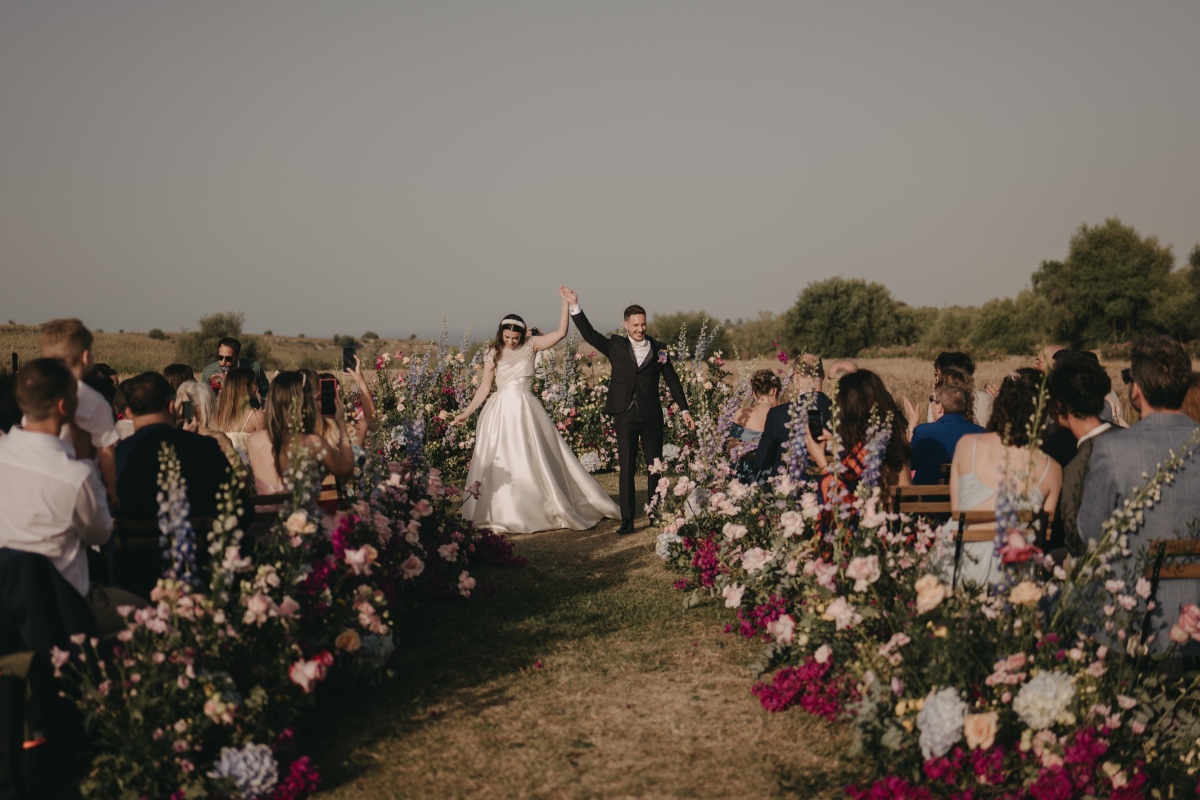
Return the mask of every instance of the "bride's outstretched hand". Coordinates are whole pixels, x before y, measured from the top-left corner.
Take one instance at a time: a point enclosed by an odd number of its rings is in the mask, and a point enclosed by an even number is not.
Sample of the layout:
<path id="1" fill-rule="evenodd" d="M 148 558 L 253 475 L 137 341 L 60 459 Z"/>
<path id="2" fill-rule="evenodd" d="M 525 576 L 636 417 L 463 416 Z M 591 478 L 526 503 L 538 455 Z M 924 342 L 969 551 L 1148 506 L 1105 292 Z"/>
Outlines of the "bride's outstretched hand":
<path id="1" fill-rule="evenodd" d="M 464 412 L 465 413 L 461 413 L 453 418 L 450 423 L 453 426 L 457 426 L 463 423 L 468 419 L 470 415 Z"/>
<path id="2" fill-rule="evenodd" d="M 560 285 L 559 289 L 561 297 L 570 305 L 574 305 L 578 304 L 578 296 L 575 291 L 564 285 Z"/>

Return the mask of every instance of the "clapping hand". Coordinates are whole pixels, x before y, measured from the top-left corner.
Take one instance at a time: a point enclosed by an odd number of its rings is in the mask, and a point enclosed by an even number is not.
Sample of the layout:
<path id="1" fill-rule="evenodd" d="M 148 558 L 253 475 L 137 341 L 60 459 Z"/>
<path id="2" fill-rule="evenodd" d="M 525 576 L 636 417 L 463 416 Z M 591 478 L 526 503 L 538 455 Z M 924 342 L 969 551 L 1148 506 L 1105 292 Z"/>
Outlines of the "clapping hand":
<path id="1" fill-rule="evenodd" d="M 560 295 L 569 305 L 578 305 L 578 295 L 575 291 L 564 285 L 560 285 L 559 289 Z"/>

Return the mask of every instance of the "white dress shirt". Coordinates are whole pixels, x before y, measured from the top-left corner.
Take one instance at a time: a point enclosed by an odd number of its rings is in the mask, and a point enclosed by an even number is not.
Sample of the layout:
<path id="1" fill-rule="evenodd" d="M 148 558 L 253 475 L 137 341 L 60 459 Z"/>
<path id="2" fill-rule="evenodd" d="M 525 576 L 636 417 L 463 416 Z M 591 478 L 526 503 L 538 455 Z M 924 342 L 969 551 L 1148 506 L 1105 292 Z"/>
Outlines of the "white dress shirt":
<path id="1" fill-rule="evenodd" d="M 645 362 L 651 351 L 651 344 L 648 338 L 643 338 L 641 342 L 634 341 L 632 338 L 628 338 L 633 350 L 635 362 L 639 367 Z M 580 304 L 574 304 L 569 307 L 569 314 L 573 316 L 578 314 L 581 310 Z"/>
<path id="2" fill-rule="evenodd" d="M 96 390 L 81 381 L 78 384 L 78 406 L 75 413 L 74 424 L 81 430 L 89 434 L 93 446 L 97 449 L 113 446 L 120 440 L 115 425 L 115 417 L 111 404 Z M 70 440 L 69 429 L 64 425 L 62 439 Z"/>
<path id="3" fill-rule="evenodd" d="M 72 460 L 68 446 L 55 436 L 14 427 L 9 434 L 0 438 L 0 546 L 47 556 L 64 577 L 84 596 L 88 593 L 89 581 L 86 547 L 107 542 L 113 527 L 106 500 L 106 492 L 95 462 Z"/>

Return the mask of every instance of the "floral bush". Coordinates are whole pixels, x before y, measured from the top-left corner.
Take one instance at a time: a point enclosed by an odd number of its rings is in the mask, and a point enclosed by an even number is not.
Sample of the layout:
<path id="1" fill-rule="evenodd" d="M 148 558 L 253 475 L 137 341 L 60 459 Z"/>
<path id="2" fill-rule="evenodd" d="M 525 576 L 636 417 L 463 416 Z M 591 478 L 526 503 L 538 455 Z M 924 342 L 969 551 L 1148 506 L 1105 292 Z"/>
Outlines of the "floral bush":
<path id="1" fill-rule="evenodd" d="M 1066 571 L 1040 552 L 1017 515 L 1015 498 L 1000 499 L 995 549 L 1004 566 L 998 583 L 954 585 L 955 549 L 951 533 L 885 510 L 877 483 L 888 425 L 873 425 L 863 480 L 852 490 L 825 492 L 810 473 L 800 429 L 789 444 L 785 470 L 759 486 L 741 481 L 715 446 L 742 389 L 737 387 L 723 412 L 703 418 L 717 429 L 700 432 L 693 457 L 668 465 L 651 508 L 663 526 L 655 547 L 687 593 L 686 606 L 715 598 L 731 611 L 730 633 L 762 642 L 753 693 L 770 712 L 793 708 L 853 724 L 867 777 L 847 791 L 855 798 L 1125 798 L 1194 796 L 1200 792 L 1200 681 L 1180 668 L 1178 647 L 1200 640 L 1200 608 L 1164 609 L 1172 619 L 1170 649 L 1156 653 L 1143 623 L 1155 605 L 1139 554 L 1130 552 L 1127 537 L 1200 440 L 1175 453 L 1106 525 L 1103 537 Z"/>
<path id="2" fill-rule="evenodd" d="M 377 443 L 351 483 L 342 509 L 329 515 L 318 508 L 319 472 L 312 458 L 297 454 L 285 479 L 290 496 L 275 522 L 262 531 L 246 530 L 236 516 L 243 477 L 236 471 L 222 488 L 220 515 L 200 542 L 188 522 L 186 492 L 174 454 L 164 445 L 160 478 L 160 525 L 168 564 L 147 608 L 120 608 L 128 626 L 113 644 L 75 639 L 76 651 L 54 653 L 54 664 L 77 684 L 79 701 L 94 748 L 92 767 L 81 788 L 89 796 L 121 798 L 297 798 L 312 792 L 320 782 L 312 761 L 296 752 L 290 729 L 326 681 L 380 679 L 395 648 L 392 622 L 422 596 L 471 597 L 477 586 L 467 567 L 477 554 L 506 563 L 520 563 L 500 536 L 477 530 L 457 517 L 462 491 L 443 482 L 441 473 L 403 443 L 387 440 Z M 206 549 L 207 563 L 197 563 L 198 548 Z"/>

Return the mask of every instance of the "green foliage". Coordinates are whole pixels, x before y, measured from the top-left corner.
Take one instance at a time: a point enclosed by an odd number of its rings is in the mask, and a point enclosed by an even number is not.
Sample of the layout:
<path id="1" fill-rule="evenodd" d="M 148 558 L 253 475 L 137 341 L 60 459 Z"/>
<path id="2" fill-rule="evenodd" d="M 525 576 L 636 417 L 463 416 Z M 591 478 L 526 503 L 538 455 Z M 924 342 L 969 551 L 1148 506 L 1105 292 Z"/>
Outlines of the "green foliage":
<path id="1" fill-rule="evenodd" d="M 337 347 L 352 346 L 357 347 L 359 343 L 355 337 L 348 335 L 339 335 L 335 333 L 332 335 L 331 340 L 333 346 Z"/>
<path id="2" fill-rule="evenodd" d="M 864 348 L 908 343 L 912 339 L 914 319 L 913 310 L 894 300 L 889 289 L 884 285 L 859 279 L 847 279 L 840 276 L 809 284 L 800 294 L 795 304 L 784 316 L 784 346 L 793 352 L 804 351 L 831 357 L 855 356 Z"/>
<path id="3" fill-rule="evenodd" d="M 1011 355 L 1031 353 L 1047 340 L 1048 334 L 1045 322 L 1049 314 L 1046 301 L 1028 290 L 1024 290 L 1015 298 L 1003 298 L 990 300 L 975 313 L 965 336 L 965 342 L 970 348 L 999 351 Z"/>
<path id="4" fill-rule="evenodd" d="M 1155 236 L 1141 237 L 1133 227 L 1124 225 L 1115 216 L 1096 226 L 1081 225 L 1071 239 L 1067 258 L 1064 262 L 1046 261 L 1032 276 L 1034 292 L 1048 302 L 1048 325 L 1051 338 L 1073 347 L 1093 347 L 1100 343 L 1125 340 L 1142 333 L 1164 331 L 1161 315 L 1156 319 L 1155 307 L 1167 300 L 1167 282 L 1175 261 L 1170 246 L 1161 246 Z"/>
<path id="5" fill-rule="evenodd" d="M 218 312 L 201 317 L 198 322 L 200 330 L 193 332 L 185 332 L 176 337 L 176 361 L 200 368 L 215 360 L 219 339 L 232 336 L 242 342 L 241 357 L 258 360 L 266 366 L 266 360 L 269 356 L 269 346 L 257 336 L 243 333 L 244 314 L 240 312 Z"/>
<path id="6" fill-rule="evenodd" d="M 652 322 L 647 326 L 651 336 L 665 343 L 674 345 L 677 341 L 681 330 L 686 325 L 686 339 L 689 352 L 693 352 L 702 329 L 706 323 L 709 331 L 717 330 L 709 349 L 709 354 L 718 350 L 728 354 L 730 340 L 728 334 L 714 316 L 703 311 L 681 311 L 667 314 L 655 313 Z"/>
<path id="7" fill-rule="evenodd" d="M 774 342 L 783 336 L 783 316 L 769 311 L 761 311 L 755 319 L 740 321 L 726 327 L 726 332 L 732 346 L 742 358 L 773 355 L 774 351 Z"/>
<path id="8" fill-rule="evenodd" d="M 380 339 L 379 335 L 373 331 L 369 330 L 360 337 L 365 341 L 367 340 L 376 341 Z"/>
<path id="9" fill-rule="evenodd" d="M 274 332 L 270 329 L 268 329 L 264 331 L 263 335 L 266 336 L 272 336 Z"/>
<path id="10" fill-rule="evenodd" d="M 166 334 L 162 330 L 158 328 L 151 328 L 147 334 L 148 338 L 158 340 L 164 340 L 168 338 Z"/>

